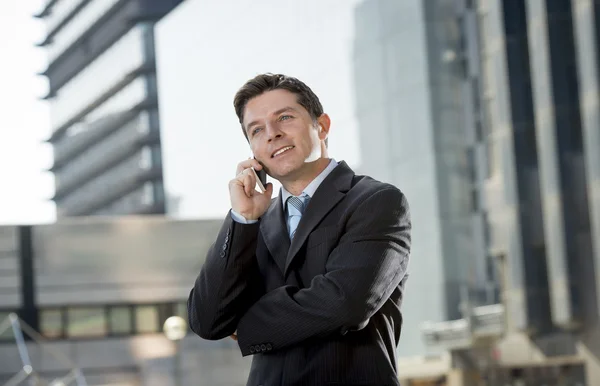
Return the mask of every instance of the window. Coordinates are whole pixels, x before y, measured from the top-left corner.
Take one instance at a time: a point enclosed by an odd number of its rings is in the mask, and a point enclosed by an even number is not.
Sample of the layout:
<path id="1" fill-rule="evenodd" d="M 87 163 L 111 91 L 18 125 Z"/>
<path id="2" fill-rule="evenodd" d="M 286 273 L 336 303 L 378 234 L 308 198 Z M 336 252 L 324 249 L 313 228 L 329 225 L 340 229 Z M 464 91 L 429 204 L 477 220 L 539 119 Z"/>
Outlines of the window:
<path id="1" fill-rule="evenodd" d="M 131 334 L 133 325 L 132 320 L 132 308 L 128 306 L 116 306 L 110 308 L 109 313 L 109 330 L 110 334 L 117 335 L 124 335 Z"/>
<path id="2" fill-rule="evenodd" d="M 151 182 L 146 182 L 143 187 L 142 204 L 146 205 L 150 205 L 154 204 L 155 200 L 154 195 L 154 184 Z"/>
<path id="3" fill-rule="evenodd" d="M 51 339 L 59 338 L 63 336 L 63 318 L 62 313 L 60 309 L 51 309 L 47 310 L 42 310 L 40 313 L 40 331 L 42 335 L 46 338 Z"/>
<path id="4" fill-rule="evenodd" d="M 484 138 L 484 131 L 481 119 L 479 115 L 478 115 L 475 120 L 475 129 L 476 141 L 478 142 L 482 142 Z"/>
<path id="5" fill-rule="evenodd" d="M 481 108 L 480 94 L 479 83 L 479 79 L 475 77 L 472 77 L 471 80 L 472 97 L 474 109 L 478 115 Z"/>
<path id="6" fill-rule="evenodd" d="M 472 183 L 478 182 L 477 181 L 476 156 L 475 152 L 475 148 L 471 146 L 467 148 L 466 152 L 468 173 L 469 175 L 469 181 Z"/>
<path id="7" fill-rule="evenodd" d="M 484 241 L 485 245 L 489 247 L 490 246 L 491 238 L 491 230 L 490 228 L 491 226 L 488 215 L 487 213 L 483 213 L 484 236 Z"/>
<path id="8" fill-rule="evenodd" d="M 137 306 L 135 312 L 135 334 L 155 333 L 160 331 L 158 320 L 159 322 L 158 310 L 156 306 L 153 305 Z"/>
<path id="9" fill-rule="evenodd" d="M 472 212 L 477 212 L 481 209 L 481 205 L 479 197 L 479 192 L 477 188 L 473 188 L 472 190 L 471 188 L 471 208 Z"/>
<path id="10" fill-rule="evenodd" d="M 68 323 L 67 328 L 67 333 L 68 337 L 87 337 L 102 336 L 106 335 L 106 316 L 105 309 L 100 307 L 91 307 L 87 308 L 71 308 L 67 310 L 67 319 Z"/>
<path id="11" fill-rule="evenodd" d="M 167 318 L 175 315 L 183 317 L 187 322 L 187 303 L 182 301 L 157 304 L 148 304 L 134 305 L 122 304 L 95 306 L 85 306 L 43 309 L 39 310 L 40 320 L 40 332 L 46 339 L 53 340 L 73 338 L 83 338 L 96 339 L 108 336 L 131 336 L 141 334 L 162 334 L 162 326 Z M 10 327 L 4 335 L 0 330 L 0 341 L 14 338 Z M 0 311 L 0 324 L 8 316 L 10 311 Z"/>
<path id="12" fill-rule="evenodd" d="M 141 169 L 147 170 L 151 169 L 153 164 L 152 159 L 152 150 L 150 147 L 146 146 L 141 149 L 141 160 L 140 158 L 139 165 Z"/>

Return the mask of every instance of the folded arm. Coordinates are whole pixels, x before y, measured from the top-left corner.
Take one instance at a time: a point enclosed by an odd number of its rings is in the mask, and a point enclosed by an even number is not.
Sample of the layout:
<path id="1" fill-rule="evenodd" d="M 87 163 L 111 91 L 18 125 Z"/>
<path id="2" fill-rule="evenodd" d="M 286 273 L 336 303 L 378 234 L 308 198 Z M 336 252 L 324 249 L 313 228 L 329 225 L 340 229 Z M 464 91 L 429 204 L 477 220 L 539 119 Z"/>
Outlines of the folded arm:
<path id="1" fill-rule="evenodd" d="M 407 202 L 403 194 L 395 188 L 389 188 L 375 193 L 362 203 L 351 216 L 346 225 L 346 232 L 342 237 L 339 244 L 331 253 L 326 264 L 326 274 L 315 277 L 308 288 L 301 289 L 293 286 L 284 286 L 262 296 L 238 322 L 238 343 L 244 356 L 256 353 L 256 347 L 266 346 L 269 351 L 281 349 L 309 339 L 341 332 L 362 325 L 381 308 L 406 274 L 410 247 L 410 216 Z"/>
<path id="2" fill-rule="evenodd" d="M 215 242 L 208 251 L 205 262 L 188 298 L 188 317 L 191 330 L 202 338 L 213 340 L 222 339 L 234 333 L 240 318 L 255 301 L 264 293 L 255 256 L 257 237 L 259 230 L 259 223 L 246 224 L 236 223 L 229 214 L 224 222 Z"/>

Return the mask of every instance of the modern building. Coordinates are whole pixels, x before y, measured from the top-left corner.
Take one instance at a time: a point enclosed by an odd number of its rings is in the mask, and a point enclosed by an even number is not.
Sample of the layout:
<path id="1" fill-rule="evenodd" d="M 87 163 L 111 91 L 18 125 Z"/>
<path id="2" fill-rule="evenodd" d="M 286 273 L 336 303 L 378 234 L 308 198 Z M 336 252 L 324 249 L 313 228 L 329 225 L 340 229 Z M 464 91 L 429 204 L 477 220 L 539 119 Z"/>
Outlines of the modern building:
<path id="1" fill-rule="evenodd" d="M 497 382 L 544 382 L 549 385 L 560 384 L 596 385 L 600 380 L 600 332 L 598 312 L 600 261 L 598 215 L 598 186 L 600 123 L 599 107 L 600 3 L 591 1 L 530 0 L 526 1 L 477 1 L 476 6 L 481 41 L 482 95 L 490 168 L 486 183 L 486 200 L 490 229 L 490 254 L 495 256 L 500 273 L 505 322 L 500 335 L 497 330 L 488 343 L 489 355 L 483 363 L 463 361 L 459 366 L 480 369 Z M 426 327 L 424 336 L 432 346 L 441 347 L 474 359 L 479 326 L 470 315 L 465 319 Z"/>
<path id="2" fill-rule="evenodd" d="M 361 172 L 392 183 L 404 191 L 407 196 L 414 221 L 409 279 L 403 304 L 404 320 L 399 352 L 401 356 L 424 355 L 427 351 L 420 332 L 423 321 L 441 321 L 461 318 L 468 304 L 483 306 L 498 303 L 498 290 L 493 267 L 487 253 L 486 216 L 483 191 L 487 165 L 481 110 L 478 104 L 480 80 L 475 12 L 471 9 L 461 9 L 454 0 L 426 1 L 400 1 L 366 0 L 356 8 L 354 49 L 355 109 L 359 125 L 361 157 Z"/>
<path id="3" fill-rule="evenodd" d="M 205 341 L 190 333 L 176 345 L 167 339 L 163 331 L 163 324 L 170 316 L 186 316 L 186 300 L 206 254 L 222 224 L 218 221 L 202 220 L 175 221 L 159 216 L 130 216 L 126 217 L 65 219 L 55 224 L 28 226 L 0 226 L 0 368 L 0 384 L 5 384 L 29 363 L 34 374 L 46 381 L 42 384 L 67 376 L 74 369 L 80 370 L 87 385 L 154 386 L 185 385 L 217 385 L 242 386 L 246 384 L 250 360 L 242 357 L 236 342 L 230 339 L 216 342 Z M 26 337 L 31 330 L 38 331 L 46 341 L 39 345 L 34 338 L 26 342 L 28 356 L 18 352 L 12 329 L 5 330 L 8 314 L 15 311 L 22 320 L 21 325 Z"/>
<path id="4" fill-rule="evenodd" d="M 48 52 L 49 65 L 42 74 L 48 78 L 49 92 L 45 97 L 50 105 L 52 134 L 48 140 L 54 148 L 54 164 L 51 169 L 55 177 L 55 200 L 58 218 L 68 216 L 129 214 L 156 214 L 165 212 L 165 198 L 162 180 L 162 164 L 155 59 L 154 24 L 183 0 L 49 0 L 36 16 L 47 24 L 47 36 L 38 44 Z"/>

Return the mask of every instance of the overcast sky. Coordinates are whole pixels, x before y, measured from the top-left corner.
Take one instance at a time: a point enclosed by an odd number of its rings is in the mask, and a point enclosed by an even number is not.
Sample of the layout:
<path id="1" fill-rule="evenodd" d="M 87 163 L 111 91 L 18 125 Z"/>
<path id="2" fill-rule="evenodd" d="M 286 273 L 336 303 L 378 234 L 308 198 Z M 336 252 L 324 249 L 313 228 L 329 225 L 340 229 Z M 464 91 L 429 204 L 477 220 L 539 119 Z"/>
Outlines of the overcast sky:
<path id="1" fill-rule="evenodd" d="M 41 9 L 44 0 L 29 0 L 25 1 L 3 1 L 0 8 L 0 96 L 0 224 L 49 222 L 54 220 L 54 205 L 48 201 L 53 192 L 53 181 L 50 175 L 41 171 L 51 165 L 52 154 L 50 147 L 41 143 L 49 134 L 49 118 L 47 105 L 37 99 L 45 94 L 47 87 L 45 78 L 34 75 L 44 69 L 46 63 L 44 51 L 34 47 L 34 43 L 41 41 L 44 35 L 44 28 L 42 23 L 32 17 L 35 12 Z"/>
<path id="2" fill-rule="evenodd" d="M 234 177 L 237 163 L 251 156 L 251 151 L 242 133 L 233 108 L 233 95 L 243 83 L 257 74 L 267 72 L 282 73 L 297 77 L 309 85 L 318 96 L 332 121 L 329 144 L 330 156 L 355 168 L 360 165 L 358 126 L 354 105 L 355 86 L 353 77 L 354 11 L 358 0 L 261 0 L 237 0 L 234 7 L 228 1 L 200 0 L 186 0 L 158 23 L 155 31 L 164 174 L 168 193 L 181 199 L 175 216 L 182 218 L 221 218 L 229 208 L 228 181 Z"/>

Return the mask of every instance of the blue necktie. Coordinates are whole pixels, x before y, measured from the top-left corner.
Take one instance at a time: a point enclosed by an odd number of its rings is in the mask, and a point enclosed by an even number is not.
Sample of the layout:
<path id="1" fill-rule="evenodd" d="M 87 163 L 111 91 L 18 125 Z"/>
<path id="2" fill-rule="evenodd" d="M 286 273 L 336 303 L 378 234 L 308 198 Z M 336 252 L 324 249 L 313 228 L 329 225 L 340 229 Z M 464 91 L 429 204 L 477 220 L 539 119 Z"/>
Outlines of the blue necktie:
<path id="1" fill-rule="evenodd" d="M 309 197 L 307 194 L 303 194 L 300 196 L 290 196 L 287 200 L 288 219 L 289 231 L 290 239 L 293 239 L 298 225 L 306 206 L 308 202 Z"/>

